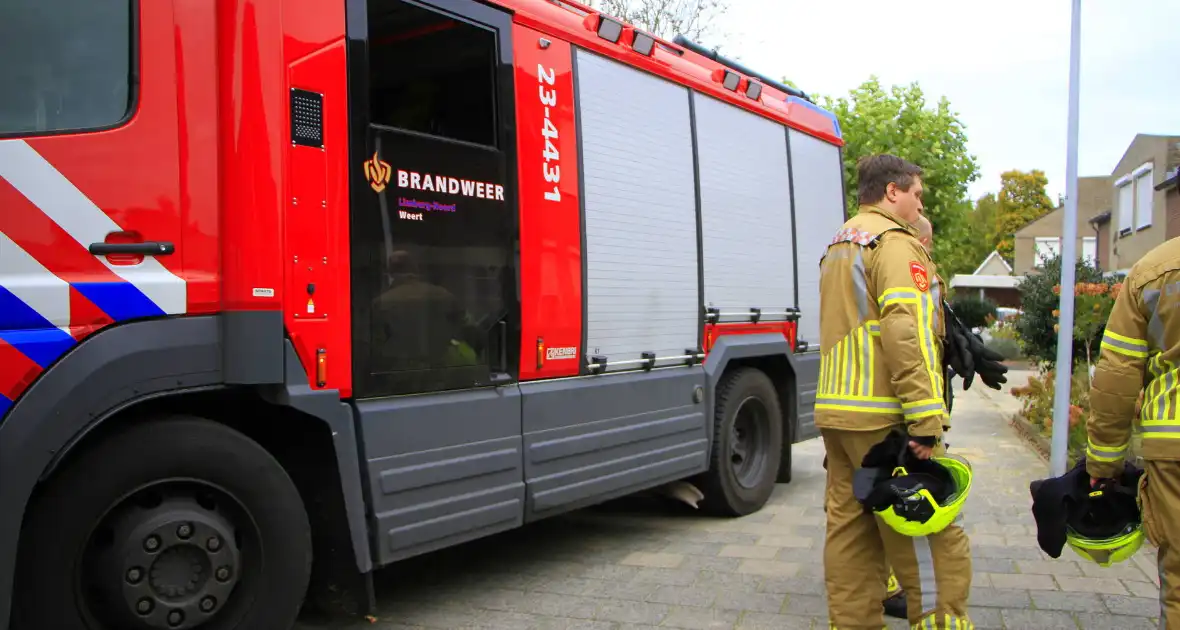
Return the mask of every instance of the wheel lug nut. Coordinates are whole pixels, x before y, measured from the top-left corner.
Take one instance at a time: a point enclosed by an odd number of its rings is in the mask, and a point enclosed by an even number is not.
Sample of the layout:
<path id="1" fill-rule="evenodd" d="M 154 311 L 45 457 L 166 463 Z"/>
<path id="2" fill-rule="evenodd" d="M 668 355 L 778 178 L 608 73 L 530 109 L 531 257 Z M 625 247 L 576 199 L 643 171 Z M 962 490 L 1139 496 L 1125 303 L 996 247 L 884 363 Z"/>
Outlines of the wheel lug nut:
<path id="1" fill-rule="evenodd" d="M 182 539 L 188 539 L 193 533 L 193 529 L 191 525 L 187 523 L 183 523 L 177 527 L 177 536 Z"/>
<path id="2" fill-rule="evenodd" d="M 217 552 L 221 547 L 221 539 L 215 536 L 209 538 L 207 542 L 207 550 Z"/>
<path id="3" fill-rule="evenodd" d="M 167 618 L 169 625 L 173 626 L 177 626 L 183 623 L 184 619 L 183 613 L 179 610 L 172 610 L 169 614 Z"/>
<path id="4" fill-rule="evenodd" d="M 201 600 L 200 605 L 200 610 L 207 613 L 213 611 L 216 606 L 216 600 L 211 596 L 207 596 Z"/>
<path id="5" fill-rule="evenodd" d="M 230 571 L 228 567 L 222 567 L 217 570 L 215 576 L 218 581 L 225 582 L 229 580 L 231 575 Z"/>
<path id="6" fill-rule="evenodd" d="M 143 598 L 138 601 L 136 609 L 140 614 L 145 615 L 151 612 L 153 608 L 153 604 L 151 600 L 147 598 Z"/>
<path id="7" fill-rule="evenodd" d="M 135 567 L 128 570 L 126 578 L 128 582 L 132 584 L 136 584 L 140 582 L 143 576 L 143 570 L 137 567 Z"/>
<path id="8" fill-rule="evenodd" d="M 153 535 L 147 538 L 144 542 L 144 549 L 150 552 L 153 552 L 159 549 L 160 545 L 160 540 L 157 536 Z"/>

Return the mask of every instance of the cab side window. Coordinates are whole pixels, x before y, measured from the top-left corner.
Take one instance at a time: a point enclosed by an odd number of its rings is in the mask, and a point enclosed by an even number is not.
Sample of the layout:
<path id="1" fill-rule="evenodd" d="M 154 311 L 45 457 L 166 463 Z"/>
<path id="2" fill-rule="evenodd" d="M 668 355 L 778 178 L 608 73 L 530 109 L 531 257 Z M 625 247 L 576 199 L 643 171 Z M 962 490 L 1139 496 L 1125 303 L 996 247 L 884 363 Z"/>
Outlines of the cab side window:
<path id="1" fill-rule="evenodd" d="M 133 75 L 133 13 L 135 6 L 132 0 L 3 0 L 0 4 L 0 135 L 24 135 L 109 128 L 123 122 L 130 114 L 134 100 Z"/>
<path id="2" fill-rule="evenodd" d="M 496 39 L 492 31 L 407 2 L 370 2 L 370 111 L 373 124 L 485 145 L 496 145 L 495 82 Z"/>

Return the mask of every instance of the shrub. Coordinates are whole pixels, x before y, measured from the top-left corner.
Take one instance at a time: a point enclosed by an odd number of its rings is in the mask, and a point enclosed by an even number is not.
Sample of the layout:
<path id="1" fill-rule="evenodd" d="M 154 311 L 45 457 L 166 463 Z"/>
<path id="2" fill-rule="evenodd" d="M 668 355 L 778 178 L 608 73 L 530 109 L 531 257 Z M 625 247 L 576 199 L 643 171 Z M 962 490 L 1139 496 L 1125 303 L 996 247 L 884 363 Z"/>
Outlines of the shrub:
<path id="1" fill-rule="evenodd" d="M 1060 296 L 1053 288 L 1060 286 L 1061 258 L 1056 256 L 1046 261 L 1040 272 L 1028 274 L 1017 286 L 1022 302 L 1022 314 L 1015 319 L 1016 329 L 1024 355 L 1046 368 L 1053 367 L 1056 361 L 1057 343 L 1057 318 L 1054 314 L 1060 303 Z M 1084 259 L 1079 259 L 1075 265 L 1076 282 L 1080 284 L 1096 284 L 1113 285 L 1115 281 L 1104 279 L 1101 272 Z M 1074 360 L 1087 357 L 1087 349 L 1096 354 L 1099 346 L 1101 334 L 1090 340 L 1089 347 L 1085 341 L 1075 340 L 1073 351 Z M 1075 300 L 1075 313 L 1078 304 Z"/>
<path id="2" fill-rule="evenodd" d="M 954 298 L 951 306 L 962 323 L 969 328 L 982 328 L 987 326 L 991 320 L 996 319 L 997 307 L 991 300 L 971 295 Z"/>

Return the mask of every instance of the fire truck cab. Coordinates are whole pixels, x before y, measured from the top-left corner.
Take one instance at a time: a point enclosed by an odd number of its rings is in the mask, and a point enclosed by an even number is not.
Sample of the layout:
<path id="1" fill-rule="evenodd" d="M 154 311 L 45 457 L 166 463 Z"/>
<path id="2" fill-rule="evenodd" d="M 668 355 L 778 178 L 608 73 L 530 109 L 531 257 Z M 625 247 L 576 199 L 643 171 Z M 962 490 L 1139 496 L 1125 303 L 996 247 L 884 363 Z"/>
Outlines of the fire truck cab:
<path id="1" fill-rule="evenodd" d="M 756 512 L 791 474 L 791 445 L 816 434 L 811 420 L 818 374 L 818 260 L 846 216 L 839 124 L 803 94 L 680 38 L 668 42 L 573 0 L 9 0 L 0 9 L 0 304 L 0 630 L 278 629 L 292 626 L 306 595 L 334 591 L 351 575 L 363 586 L 377 567 L 632 493 L 687 481 L 704 494 L 700 506 L 722 516 Z"/>

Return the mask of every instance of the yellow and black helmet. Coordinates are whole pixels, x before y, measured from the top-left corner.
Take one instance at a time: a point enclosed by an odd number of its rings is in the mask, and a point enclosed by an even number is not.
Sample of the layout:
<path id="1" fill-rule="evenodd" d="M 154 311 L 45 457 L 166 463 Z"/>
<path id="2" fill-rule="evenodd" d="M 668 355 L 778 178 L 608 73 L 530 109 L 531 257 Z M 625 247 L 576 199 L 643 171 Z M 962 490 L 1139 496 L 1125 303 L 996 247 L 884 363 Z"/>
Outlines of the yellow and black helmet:
<path id="1" fill-rule="evenodd" d="M 1105 567 L 1128 559 L 1138 551 L 1145 539 L 1141 521 L 1141 514 L 1135 489 L 1124 485 L 1115 480 L 1103 480 L 1086 494 L 1081 508 L 1071 514 L 1066 523 L 1066 542 L 1079 556 Z"/>
<path id="2" fill-rule="evenodd" d="M 969 494 L 972 482 L 972 470 L 970 464 L 962 457 L 946 454 L 921 460 L 913 456 L 906 444 L 908 440 L 904 434 L 892 434 L 870 451 L 854 479 L 854 493 L 866 509 L 874 513 L 890 527 L 903 535 L 914 537 L 930 535 L 941 531 L 954 522 L 959 515 Z M 894 458 L 894 466 L 882 466 L 884 457 Z"/>

